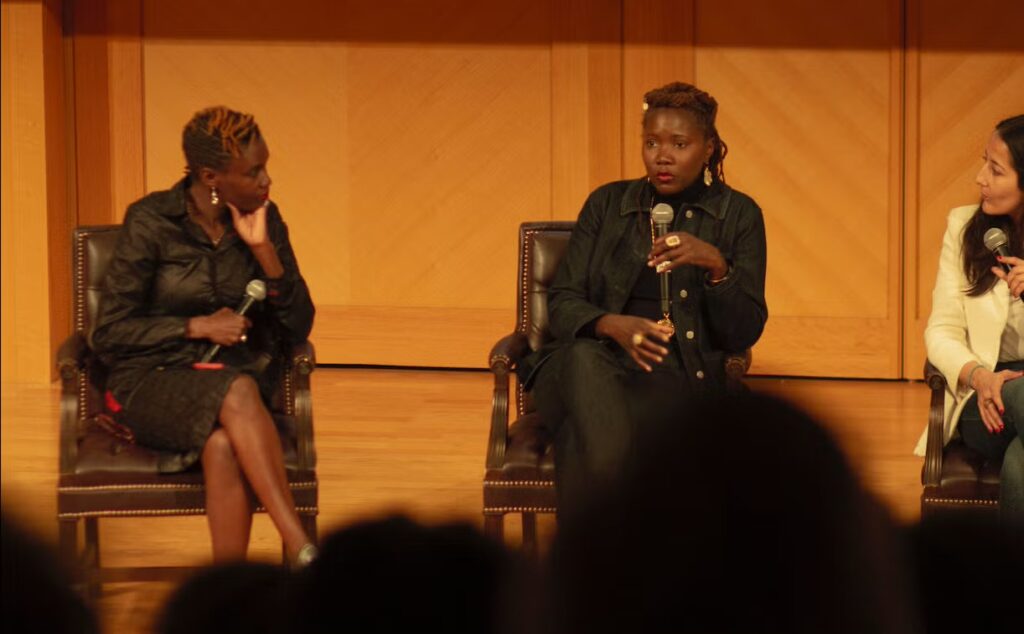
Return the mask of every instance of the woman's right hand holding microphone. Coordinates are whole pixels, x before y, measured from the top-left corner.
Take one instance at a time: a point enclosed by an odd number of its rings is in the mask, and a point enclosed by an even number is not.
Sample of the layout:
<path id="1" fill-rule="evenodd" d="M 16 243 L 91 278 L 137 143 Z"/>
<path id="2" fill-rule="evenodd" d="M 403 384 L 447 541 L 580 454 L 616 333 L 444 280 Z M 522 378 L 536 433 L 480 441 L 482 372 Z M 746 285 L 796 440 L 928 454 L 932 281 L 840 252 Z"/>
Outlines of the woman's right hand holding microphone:
<path id="1" fill-rule="evenodd" d="M 194 317 L 187 320 L 186 335 L 188 339 L 206 339 L 222 346 L 231 346 L 245 341 L 246 332 L 252 325 L 250 320 L 227 307 L 223 307 L 210 315 Z"/>

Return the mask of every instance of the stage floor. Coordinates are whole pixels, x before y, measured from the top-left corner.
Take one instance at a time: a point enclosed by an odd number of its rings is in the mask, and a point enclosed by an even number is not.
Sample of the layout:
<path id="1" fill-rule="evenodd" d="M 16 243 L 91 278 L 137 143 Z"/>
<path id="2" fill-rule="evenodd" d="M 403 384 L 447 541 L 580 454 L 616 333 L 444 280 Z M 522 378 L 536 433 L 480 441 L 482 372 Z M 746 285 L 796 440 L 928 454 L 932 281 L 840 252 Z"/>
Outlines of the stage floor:
<path id="1" fill-rule="evenodd" d="M 313 374 L 314 418 L 320 487 L 320 533 L 360 519 L 399 511 L 426 522 L 464 520 L 481 526 L 481 481 L 488 428 L 492 381 L 487 372 L 336 368 L 320 368 Z M 753 389 L 787 398 L 810 412 L 836 435 L 865 485 L 880 498 L 900 522 L 918 520 L 921 460 L 910 453 L 927 420 L 928 388 L 921 382 L 752 378 L 747 381 Z M 49 541 L 56 541 L 56 484 L 59 386 L 3 384 L 0 467 L 3 509 Z M 209 560 L 209 541 L 203 517 L 183 518 L 129 518 L 101 521 L 104 562 L 108 565 L 197 565 Z M 172 586 L 165 582 L 110 584 L 99 606 L 105 632 L 146 632 L 157 609 Z M 268 517 L 256 517 L 250 554 L 253 559 L 279 561 L 280 543 Z M 553 533 L 553 521 L 539 522 L 542 539 Z M 507 529 L 511 543 L 518 537 L 518 528 L 511 520 Z"/>

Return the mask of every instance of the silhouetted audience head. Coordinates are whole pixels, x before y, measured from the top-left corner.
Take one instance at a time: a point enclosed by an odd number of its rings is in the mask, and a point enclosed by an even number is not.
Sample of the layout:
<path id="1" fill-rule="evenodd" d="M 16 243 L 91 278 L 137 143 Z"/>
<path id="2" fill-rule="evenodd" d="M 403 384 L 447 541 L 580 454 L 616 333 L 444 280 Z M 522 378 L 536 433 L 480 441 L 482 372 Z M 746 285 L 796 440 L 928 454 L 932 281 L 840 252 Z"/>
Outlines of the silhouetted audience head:
<path id="1" fill-rule="evenodd" d="M 858 482 L 831 436 L 803 412 L 781 401 L 752 393 L 694 402 L 667 424 L 653 422 L 638 434 L 636 468 L 622 480 L 621 486 L 576 516 L 563 518 L 552 554 L 554 584 L 551 605 L 555 630 L 563 633 L 642 632 L 890 632 L 904 634 L 917 631 L 917 618 L 905 556 L 889 517 Z"/>
<path id="2" fill-rule="evenodd" d="M 0 532 L 2 545 L 2 627 L 4 632 L 45 632 L 57 634 L 92 634 L 98 632 L 96 620 L 79 595 L 73 591 L 66 576 L 47 547 L 14 523 L 5 513 L 0 520 Z"/>
<path id="3" fill-rule="evenodd" d="M 323 543 L 319 558 L 300 574 L 293 603 L 295 631 L 307 633 L 322 632 L 422 632 L 426 631 L 463 632 L 508 632 L 519 628 L 517 619 L 534 613 L 519 591 L 525 570 L 503 547 L 487 539 L 471 526 L 459 524 L 425 527 L 401 516 L 353 525 L 331 535 Z"/>
<path id="4" fill-rule="evenodd" d="M 279 565 L 240 562 L 211 567 L 203 570 L 189 579 L 171 595 L 157 621 L 156 630 L 157 634 L 223 634 L 227 632 L 244 632 L 248 634 L 259 634 L 289 631 L 289 625 L 282 620 L 285 616 L 289 573 Z"/>
<path id="5" fill-rule="evenodd" d="M 1024 598 L 1024 534 L 1018 529 L 999 523 L 995 514 L 987 519 L 958 512 L 929 518 L 911 530 L 911 535 L 923 616 L 928 634 L 962 634 L 966 632 L 1016 633 L 1022 630 L 1021 603 Z"/>

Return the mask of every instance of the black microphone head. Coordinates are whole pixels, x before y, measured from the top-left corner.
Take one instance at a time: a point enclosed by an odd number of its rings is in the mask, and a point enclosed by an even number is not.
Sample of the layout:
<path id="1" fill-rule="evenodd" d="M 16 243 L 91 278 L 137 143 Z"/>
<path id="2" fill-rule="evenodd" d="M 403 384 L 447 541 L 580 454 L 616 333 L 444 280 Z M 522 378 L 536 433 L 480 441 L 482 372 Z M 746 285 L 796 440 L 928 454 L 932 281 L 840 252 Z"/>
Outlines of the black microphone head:
<path id="1" fill-rule="evenodd" d="M 671 224 L 674 218 L 674 209 L 669 205 L 665 203 L 659 203 L 654 206 L 651 212 L 652 221 L 656 224 L 668 225 Z"/>
<path id="2" fill-rule="evenodd" d="M 266 289 L 266 285 L 262 280 L 254 279 L 248 283 L 245 290 L 245 294 L 257 301 L 261 301 L 265 299 L 267 290 Z"/>

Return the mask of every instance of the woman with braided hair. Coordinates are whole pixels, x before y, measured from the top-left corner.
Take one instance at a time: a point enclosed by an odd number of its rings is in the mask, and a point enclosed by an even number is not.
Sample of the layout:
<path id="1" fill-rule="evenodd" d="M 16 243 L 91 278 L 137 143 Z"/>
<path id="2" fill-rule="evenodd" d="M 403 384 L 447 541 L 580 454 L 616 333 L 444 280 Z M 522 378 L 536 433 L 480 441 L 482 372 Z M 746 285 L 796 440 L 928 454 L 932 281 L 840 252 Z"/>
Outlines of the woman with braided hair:
<path id="1" fill-rule="evenodd" d="M 645 94 L 642 124 L 642 157 L 647 177 L 610 183 L 596 189 L 585 202 L 548 296 L 550 327 L 555 340 L 529 356 L 517 371 L 554 436 L 560 514 L 577 505 L 588 492 L 615 482 L 629 462 L 634 435 L 652 419 L 673 417 L 686 397 L 726 388 L 725 354 L 744 351 L 758 340 L 768 316 L 764 295 L 766 240 L 761 210 L 751 198 L 725 185 L 723 165 L 727 149 L 716 128 L 717 102 L 705 92 L 687 83 L 672 83 Z M 662 202 L 672 208 L 674 215 L 669 232 L 657 236 L 651 210 Z M 658 273 L 670 272 L 670 313 L 663 312 Z"/>
<path id="2" fill-rule="evenodd" d="M 115 421 L 123 425 L 139 444 L 162 451 L 161 471 L 181 471 L 202 460 L 214 560 L 221 561 L 245 558 L 251 529 L 250 490 L 262 502 L 282 536 L 287 554 L 298 564 L 313 558 L 316 551 L 299 520 L 287 481 L 278 433 L 265 403 L 279 379 L 281 350 L 308 337 L 315 311 L 288 238 L 288 232 L 276 205 L 269 200 L 268 148 L 253 117 L 221 106 L 198 111 L 183 129 L 183 148 L 187 164 L 185 177 L 168 190 L 152 193 L 130 205 L 108 270 L 91 343 L 109 368 L 107 406 Z M 267 297 L 243 316 L 235 312 L 251 280 L 263 280 Z M 198 363 L 215 344 L 222 347 L 212 363 Z"/>

